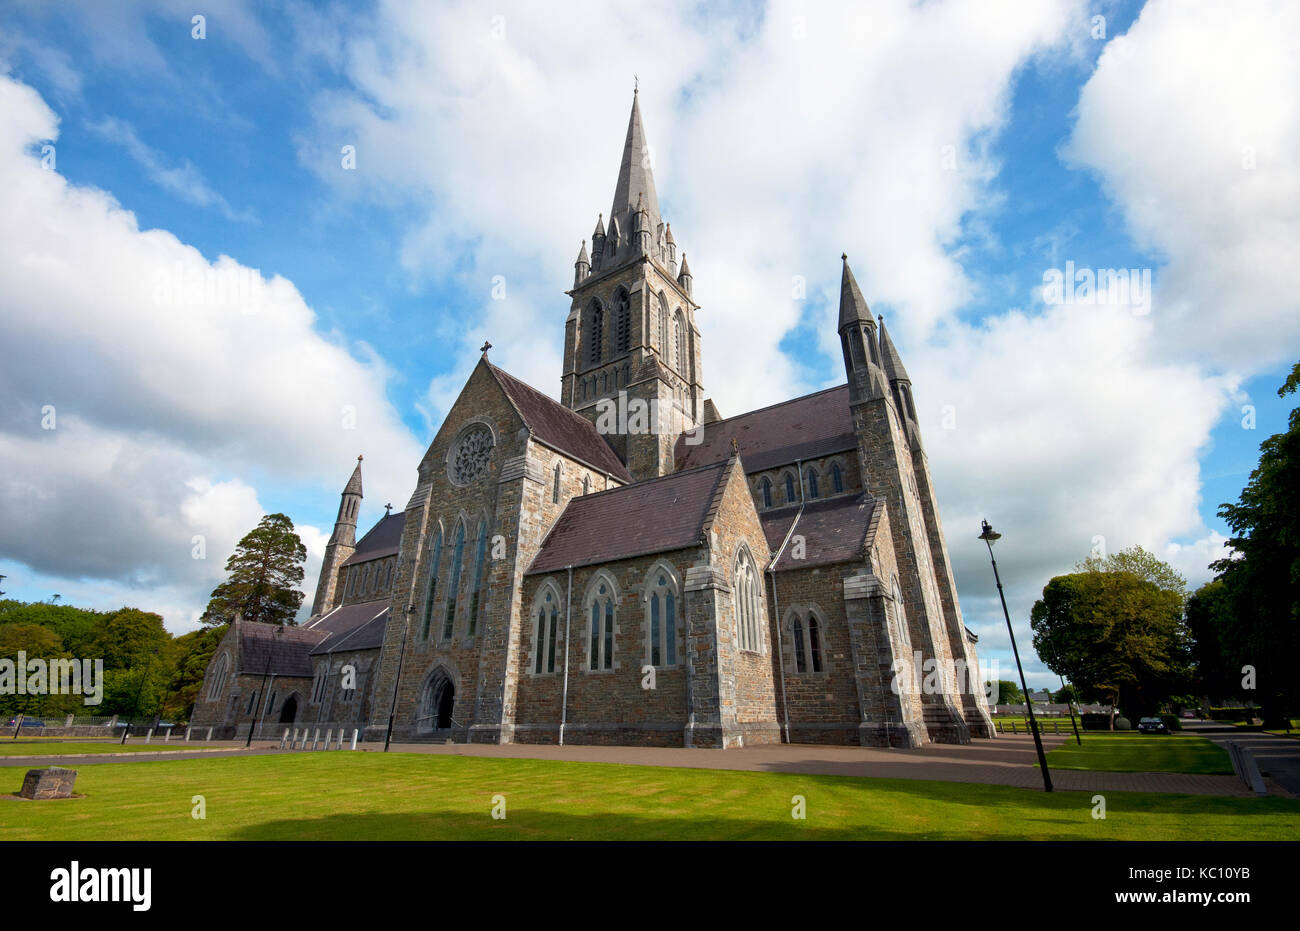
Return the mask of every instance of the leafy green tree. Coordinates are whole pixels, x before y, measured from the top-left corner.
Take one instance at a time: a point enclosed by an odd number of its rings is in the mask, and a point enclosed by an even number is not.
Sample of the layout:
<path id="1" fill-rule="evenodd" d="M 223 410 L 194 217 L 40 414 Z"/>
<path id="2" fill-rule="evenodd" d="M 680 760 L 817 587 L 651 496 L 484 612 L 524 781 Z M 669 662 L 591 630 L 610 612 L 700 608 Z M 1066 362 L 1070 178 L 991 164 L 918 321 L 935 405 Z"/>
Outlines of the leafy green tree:
<path id="1" fill-rule="evenodd" d="M 0 658 L 29 661 L 33 659 L 48 660 L 68 657 L 63 642 L 57 633 L 41 625 L 33 623 L 2 623 L 0 627 Z M 0 696 L 0 713 L 6 720 L 20 712 L 32 718 L 66 714 L 80 700 L 77 696 L 12 694 Z"/>
<path id="2" fill-rule="evenodd" d="M 266 515 L 239 543 L 226 565 L 228 579 L 216 588 L 201 619 L 207 626 L 231 622 L 238 612 L 244 620 L 264 623 L 291 625 L 305 594 L 295 588 L 303 579 L 306 550 L 288 517 L 282 514 Z"/>
<path id="3" fill-rule="evenodd" d="M 1206 583 L 1189 597 L 1186 608 L 1186 624 L 1193 641 L 1192 652 L 1195 665 L 1195 686 L 1201 695 L 1224 701 L 1238 703 L 1248 697 L 1257 697 L 1242 690 L 1241 658 L 1247 652 L 1244 627 L 1238 621 L 1231 592 L 1226 582 L 1220 578 Z"/>
<path id="4" fill-rule="evenodd" d="M 1067 684 L 1052 695 L 1052 702 L 1059 704 L 1065 704 L 1070 703 L 1079 704 L 1082 700 L 1080 692 L 1074 685 Z"/>
<path id="5" fill-rule="evenodd" d="M 1184 689 L 1190 676 L 1190 644 L 1182 617 L 1185 595 L 1177 585 L 1177 572 L 1163 572 L 1139 555 L 1132 563 L 1142 574 L 1128 569 L 1110 569 L 1105 562 L 1080 564 L 1094 568 L 1050 580 L 1031 612 L 1032 641 L 1038 655 L 1051 670 L 1066 677 L 1087 693 L 1097 694 L 1133 716 L 1154 713 L 1165 698 Z"/>
<path id="6" fill-rule="evenodd" d="M 204 628 L 183 635 L 175 639 L 177 658 L 164 705 L 163 714 L 171 718 L 189 720 L 198 696 L 210 659 L 229 629 L 228 624 L 217 627 Z"/>
<path id="7" fill-rule="evenodd" d="M 1024 703 L 1025 697 L 1019 685 L 1012 680 L 998 680 L 995 704 L 1019 704 Z M 990 687 L 990 683 L 986 683 L 986 687 Z"/>
<path id="8" fill-rule="evenodd" d="M 1282 726 L 1300 706 L 1300 406 L 1290 412 L 1287 431 L 1271 436 L 1261 444 L 1260 460 L 1236 504 L 1222 504 L 1218 512 L 1235 534 L 1226 543 L 1232 554 L 1211 564 L 1223 583 L 1232 609 L 1215 615 L 1223 657 L 1235 667 L 1240 681 L 1247 674 L 1242 667 L 1251 666 L 1266 726 Z M 1300 361 L 1277 392 L 1281 398 L 1300 390 Z"/>

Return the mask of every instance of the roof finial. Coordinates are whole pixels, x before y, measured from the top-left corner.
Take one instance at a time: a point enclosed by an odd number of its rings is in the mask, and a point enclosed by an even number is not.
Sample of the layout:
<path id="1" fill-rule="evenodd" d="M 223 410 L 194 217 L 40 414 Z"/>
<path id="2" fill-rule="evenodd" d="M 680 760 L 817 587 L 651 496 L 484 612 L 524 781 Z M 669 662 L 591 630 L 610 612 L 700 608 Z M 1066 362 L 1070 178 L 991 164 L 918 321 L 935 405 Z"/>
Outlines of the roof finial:
<path id="1" fill-rule="evenodd" d="M 733 436 L 730 442 L 733 456 L 739 456 L 739 451 L 737 439 Z"/>
<path id="2" fill-rule="evenodd" d="M 634 73 L 634 95 L 638 94 L 639 90 L 639 80 L 638 76 Z"/>
<path id="3" fill-rule="evenodd" d="M 842 261 L 846 262 L 847 260 L 847 254 L 842 252 Z"/>
<path id="4" fill-rule="evenodd" d="M 480 349 L 481 353 L 485 356 L 490 348 L 492 348 L 492 344 L 488 341 L 485 340 L 484 345 Z"/>
<path id="5" fill-rule="evenodd" d="M 384 507 L 386 511 L 385 517 L 391 516 L 392 507 L 393 507 L 391 503 L 386 503 Z"/>
<path id="6" fill-rule="evenodd" d="M 357 460 L 359 464 L 363 459 L 363 455 L 358 455 Z"/>

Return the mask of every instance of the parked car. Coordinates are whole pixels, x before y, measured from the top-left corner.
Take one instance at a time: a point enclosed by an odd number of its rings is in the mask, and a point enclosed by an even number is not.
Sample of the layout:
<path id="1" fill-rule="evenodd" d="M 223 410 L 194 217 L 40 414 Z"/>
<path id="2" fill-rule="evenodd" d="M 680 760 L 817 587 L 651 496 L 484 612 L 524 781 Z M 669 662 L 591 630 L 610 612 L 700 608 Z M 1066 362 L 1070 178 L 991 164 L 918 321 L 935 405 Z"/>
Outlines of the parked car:
<path id="1" fill-rule="evenodd" d="M 1196 713 L 1190 710 L 1186 710 L 1180 713 L 1180 717 L 1184 719 L 1196 719 Z"/>
<path id="2" fill-rule="evenodd" d="M 1169 730 L 1167 726 L 1160 718 L 1154 717 L 1144 717 L 1139 720 L 1138 729 L 1139 733 L 1153 733 L 1168 734 Z"/>
<path id="3" fill-rule="evenodd" d="M 28 717 L 21 718 L 22 726 L 45 727 L 45 722 L 39 719 Z M 19 723 L 19 718 L 16 717 L 9 719 L 7 727 L 17 727 Z"/>

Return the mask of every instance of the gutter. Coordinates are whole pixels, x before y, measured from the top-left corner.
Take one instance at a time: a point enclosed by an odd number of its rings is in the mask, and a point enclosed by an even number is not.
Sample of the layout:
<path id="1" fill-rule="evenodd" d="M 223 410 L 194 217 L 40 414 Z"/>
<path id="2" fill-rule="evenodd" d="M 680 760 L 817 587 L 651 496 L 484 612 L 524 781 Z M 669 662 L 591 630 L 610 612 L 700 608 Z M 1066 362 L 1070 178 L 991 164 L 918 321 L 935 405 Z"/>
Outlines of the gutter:
<path id="1" fill-rule="evenodd" d="M 569 565 L 567 569 L 568 573 L 568 589 L 566 600 L 565 646 L 564 659 L 564 671 L 562 693 L 562 713 L 559 734 L 559 745 L 564 746 L 564 738 L 567 721 L 567 697 L 569 677 L 570 628 L 572 592 L 573 566 Z"/>
<path id="2" fill-rule="evenodd" d="M 776 621 L 777 638 L 774 648 L 777 652 L 781 687 L 784 742 L 790 744 L 790 727 L 786 683 L 783 658 L 781 617 L 775 570 L 777 564 L 795 530 L 804 510 L 803 483 L 801 464 L 802 460 L 797 460 L 796 467 L 799 471 L 800 479 L 800 506 L 779 548 L 765 569 L 771 579 L 773 598 L 773 608 Z"/>

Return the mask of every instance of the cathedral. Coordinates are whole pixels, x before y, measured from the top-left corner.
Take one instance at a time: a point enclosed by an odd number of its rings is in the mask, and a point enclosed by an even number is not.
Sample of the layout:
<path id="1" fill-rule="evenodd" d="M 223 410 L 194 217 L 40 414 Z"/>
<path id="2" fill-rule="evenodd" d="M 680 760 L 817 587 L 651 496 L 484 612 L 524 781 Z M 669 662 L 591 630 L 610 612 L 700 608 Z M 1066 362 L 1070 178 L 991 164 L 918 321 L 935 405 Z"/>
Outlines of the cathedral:
<path id="1" fill-rule="evenodd" d="M 344 488 L 307 623 L 284 628 L 235 620 L 210 662 L 192 721 L 219 736 L 279 736 L 288 729 L 359 730 L 367 738 L 504 743 L 581 743 L 728 748 L 787 742 L 906 747 L 994 736 L 971 633 L 963 623 L 907 370 L 883 323 L 872 315 L 846 259 L 842 263 L 838 326 L 846 383 L 764 408 L 725 418 L 704 391 L 702 346 L 690 268 L 660 210 L 635 93 L 612 204 L 577 254 L 557 400 L 496 367 L 484 352 L 419 464 L 411 499 L 356 539 L 363 490 L 361 458 Z"/>

